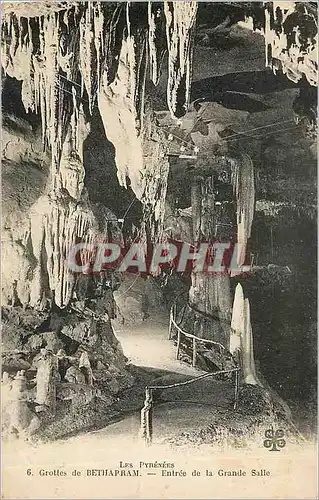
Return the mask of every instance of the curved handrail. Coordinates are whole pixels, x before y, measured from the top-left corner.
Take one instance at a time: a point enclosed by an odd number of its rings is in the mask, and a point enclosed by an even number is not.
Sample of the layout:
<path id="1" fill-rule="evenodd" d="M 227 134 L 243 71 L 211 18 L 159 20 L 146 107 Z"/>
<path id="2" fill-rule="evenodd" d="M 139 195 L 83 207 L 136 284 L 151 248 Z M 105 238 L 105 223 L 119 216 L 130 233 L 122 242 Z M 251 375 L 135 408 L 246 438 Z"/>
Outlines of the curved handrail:
<path id="1" fill-rule="evenodd" d="M 181 333 L 188 338 L 194 339 L 199 341 L 203 343 L 210 344 L 218 345 L 221 348 L 225 350 L 225 346 L 224 346 L 218 342 L 213 341 L 209 339 L 205 339 L 186 332 L 179 327 L 172 316 L 171 319 L 172 323 L 174 324 L 175 328 L 179 330 L 180 332 Z"/>
<path id="2" fill-rule="evenodd" d="M 176 322 L 174 317 L 176 314 L 176 310 L 177 300 L 181 298 L 184 292 L 176 297 L 171 307 L 170 314 L 169 341 L 171 338 L 171 324 L 173 324 L 176 329 L 182 334 L 186 337 L 200 342 L 205 344 L 218 345 L 221 349 L 225 350 L 227 348 L 220 343 L 209 339 L 205 339 L 189 333 L 183 330 Z M 190 309 L 206 318 L 209 317 L 215 319 L 214 317 L 199 310 L 198 310 L 190 304 L 188 299 L 183 307 L 188 306 Z"/>
<path id="3" fill-rule="evenodd" d="M 239 386 L 239 376 L 240 368 L 232 368 L 234 369 L 221 370 L 219 371 L 206 373 L 197 377 L 181 382 L 179 382 L 162 386 L 145 386 L 145 399 L 143 408 L 141 410 L 141 435 L 145 440 L 146 444 L 150 445 L 152 443 L 153 429 L 153 418 L 152 420 L 154 402 L 153 399 L 153 390 L 162 390 L 188 385 L 203 379 L 214 376 L 227 373 L 235 373 L 234 402 L 233 409 L 237 409 Z"/>
<path id="4" fill-rule="evenodd" d="M 195 377 L 189 380 L 177 383 L 164 386 L 146 386 L 146 389 L 156 390 L 157 389 L 167 389 L 174 388 L 180 386 L 188 385 L 194 382 L 213 376 L 227 373 L 238 372 L 240 371 L 240 368 L 233 368 L 231 369 L 223 370 L 212 372 L 206 373 L 197 377 Z"/>
<path id="5" fill-rule="evenodd" d="M 207 319 L 218 321 L 220 323 L 225 323 L 230 326 L 230 321 L 223 320 L 218 317 L 206 312 L 202 311 L 189 302 L 189 301 L 188 297 L 185 301 L 185 306 L 188 306 L 194 313 L 199 315 Z M 188 293 L 189 292 L 185 291 L 176 296 L 171 307 L 172 311 L 173 307 L 177 305 L 177 301 L 183 297 L 183 295 L 187 295 Z"/>
<path id="6" fill-rule="evenodd" d="M 188 385 L 207 378 L 222 374 L 231 373 L 235 373 L 234 404 L 234 410 L 237 406 L 239 383 L 239 377 L 240 367 L 224 369 L 203 374 L 188 380 L 172 384 L 156 386 L 145 386 L 145 398 L 144 405 L 141 411 L 141 434 L 147 444 L 151 444 L 153 431 L 152 413 L 153 407 L 153 390 L 163 390 Z M 215 341 L 198 337 L 183 330 L 175 321 L 176 315 L 177 301 L 181 296 L 182 294 L 176 297 L 170 310 L 169 339 L 171 339 L 172 326 L 177 329 L 178 334 L 177 341 L 177 351 L 176 356 L 178 360 L 181 341 L 181 334 L 188 338 L 192 339 L 193 343 L 193 367 L 195 367 L 197 355 L 196 342 L 200 342 L 206 344 L 215 345 L 224 350 L 227 348 L 220 343 Z M 191 307 L 188 300 L 184 306 L 184 307 L 188 306 Z M 205 313 L 201 313 L 205 316 Z"/>

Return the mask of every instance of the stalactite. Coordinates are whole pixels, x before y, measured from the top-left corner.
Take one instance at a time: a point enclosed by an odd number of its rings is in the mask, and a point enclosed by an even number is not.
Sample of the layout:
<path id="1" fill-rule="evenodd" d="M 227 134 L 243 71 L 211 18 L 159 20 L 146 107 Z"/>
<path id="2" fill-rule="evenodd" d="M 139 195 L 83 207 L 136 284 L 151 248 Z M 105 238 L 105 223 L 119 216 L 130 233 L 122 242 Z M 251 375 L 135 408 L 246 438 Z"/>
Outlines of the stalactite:
<path id="1" fill-rule="evenodd" d="M 147 25 L 147 11 L 141 26 L 130 19 L 134 6 L 127 2 L 126 13 L 122 5 L 106 6 L 97 1 L 94 5 L 87 1 L 87 4 L 78 4 L 71 10 L 63 12 L 51 12 L 36 18 L 33 28 L 25 17 L 17 17 L 11 12 L 5 17 L 2 28 L 3 38 L 3 66 L 7 74 L 22 81 L 22 99 L 26 109 L 40 112 L 42 121 L 43 141 L 52 149 L 52 181 L 54 186 L 60 187 L 59 166 L 64 142 L 74 109 L 78 112 L 83 94 L 79 95 L 78 86 L 78 69 L 84 83 L 91 113 L 101 84 L 102 73 L 108 75 L 103 77 L 103 86 L 110 85 L 116 77 L 124 36 L 126 48 L 126 63 L 129 69 L 129 77 L 126 82 L 128 89 L 128 97 L 132 97 L 130 104 L 130 113 L 134 115 L 133 105 L 137 114 L 135 128 L 140 132 L 144 113 L 144 92 L 147 64 L 147 52 L 149 54 L 154 80 L 158 80 L 159 64 L 163 51 L 163 44 L 158 39 L 158 30 L 163 30 L 164 16 L 162 6 L 158 15 L 158 6 L 149 4 L 149 19 L 151 26 Z M 189 95 L 189 88 L 191 65 L 191 34 L 196 15 L 196 2 L 192 1 L 186 4 L 165 2 L 164 7 L 169 55 L 168 101 L 172 114 L 186 111 Z M 79 97 L 72 100 L 65 95 L 75 93 Z M 119 167 L 119 177 L 123 179 L 121 161 Z"/>
<path id="2" fill-rule="evenodd" d="M 261 32 L 265 38 L 265 53 L 266 65 L 272 68 L 274 72 L 281 71 L 291 80 L 297 83 L 305 76 L 310 85 L 317 86 L 318 82 L 318 22 L 316 8 L 311 6 L 311 2 L 272 1 L 266 4 L 262 11 L 258 5 L 249 9 L 249 14 L 253 17 L 248 17 L 243 25 L 247 28 Z"/>
<path id="3" fill-rule="evenodd" d="M 134 105 L 134 97 L 130 91 L 131 87 L 131 79 L 129 59 L 131 55 L 131 50 L 128 45 L 130 44 L 123 41 L 122 48 L 116 80 L 112 84 L 108 85 L 107 73 L 103 74 L 101 89 L 98 96 L 98 103 L 107 138 L 113 143 L 115 150 L 115 159 L 118 171 L 118 178 L 121 185 L 126 186 L 128 177 L 131 181 L 131 186 L 136 195 L 141 199 L 142 193 L 140 179 L 140 172 L 143 167 L 143 154 L 141 138 L 137 136 L 136 125 L 136 111 Z"/>
<path id="4" fill-rule="evenodd" d="M 205 178 L 205 180 L 202 185 L 203 194 L 202 197 L 201 233 L 203 236 L 205 241 L 212 241 L 215 235 L 216 226 L 214 197 L 215 193 L 214 186 L 214 176 L 210 176 Z"/>
<path id="5" fill-rule="evenodd" d="M 255 196 L 254 173 L 253 163 L 249 156 L 243 153 L 241 160 L 233 163 L 232 170 L 232 181 L 234 193 L 237 201 L 237 237 L 238 247 L 237 262 L 239 266 L 244 265 L 245 261 L 247 242 L 250 237 L 254 213 L 255 203 Z"/>
<path id="6" fill-rule="evenodd" d="M 117 5 L 114 11 L 110 16 L 110 20 L 108 20 L 104 34 L 105 40 L 105 68 L 107 75 L 107 80 L 108 84 L 113 83 L 117 73 L 121 50 L 122 50 L 122 44 L 124 31 L 126 24 L 126 19 L 124 5 L 124 4 Z"/>
<path id="7" fill-rule="evenodd" d="M 148 4 L 148 16 L 149 36 L 148 40 L 149 44 L 150 77 L 155 85 L 157 85 L 160 77 L 160 68 L 163 56 L 167 46 L 165 42 L 165 19 L 162 4 L 149 1 Z"/>
<path id="8" fill-rule="evenodd" d="M 192 61 L 192 30 L 195 24 L 197 5 L 197 1 L 179 2 L 170 2 L 164 0 L 164 9 L 166 20 L 166 27 L 168 51 L 168 69 L 167 100 L 169 109 L 173 117 L 184 115 L 188 107 L 190 94 L 190 85 Z"/>
<path id="9" fill-rule="evenodd" d="M 99 55 L 96 50 L 95 27 L 95 16 L 92 8 L 89 5 L 81 19 L 80 24 L 80 37 L 79 56 L 80 68 L 88 96 L 90 112 L 92 113 L 93 107 L 95 101 L 97 89 L 97 80 L 98 74 L 97 67 L 99 64 Z"/>
<path id="10" fill-rule="evenodd" d="M 68 292 L 68 277 L 64 267 L 66 249 L 79 238 L 94 240 L 96 221 L 87 202 L 80 202 L 84 183 L 83 143 L 88 134 L 89 124 L 95 105 L 99 107 L 107 138 L 113 143 L 120 185 L 127 186 L 128 178 L 130 186 L 149 212 L 152 237 L 158 239 L 162 230 L 169 161 L 163 155 L 162 138 L 154 129 L 150 111 L 144 124 L 144 93 L 146 74 L 150 56 L 154 81 L 158 81 L 160 62 L 167 44 L 157 39 L 159 30 L 164 31 L 166 18 L 169 59 L 168 99 L 171 112 L 177 114 L 187 109 L 191 68 L 191 34 L 196 14 L 196 1 L 185 4 L 166 3 L 159 19 L 154 17 L 155 9 L 150 5 L 150 16 L 156 27 L 148 26 L 147 5 L 144 19 L 137 18 L 134 3 L 122 4 L 95 2 L 76 2 L 63 10 L 58 2 L 48 10 L 38 6 L 30 18 L 27 10 L 18 9 L 20 16 L 14 15 L 15 9 L 8 9 L 2 24 L 2 64 L 6 74 L 22 81 L 22 101 L 26 109 L 41 114 L 43 144 L 51 153 L 50 196 L 41 198 L 26 217 L 24 232 L 25 244 L 19 249 L 16 242 L 21 240 L 20 230 L 12 234 L 6 253 L 14 252 L 20 260 L 14 272 L 10 274 L 7 285 L 9 302 L 12 285 L 18 278 L 21 302 L 35 305 L 48 290 L 55 290 L 57 303 L 64 306 Z M 29 280 L 31 285 L 21 285 Z"/>

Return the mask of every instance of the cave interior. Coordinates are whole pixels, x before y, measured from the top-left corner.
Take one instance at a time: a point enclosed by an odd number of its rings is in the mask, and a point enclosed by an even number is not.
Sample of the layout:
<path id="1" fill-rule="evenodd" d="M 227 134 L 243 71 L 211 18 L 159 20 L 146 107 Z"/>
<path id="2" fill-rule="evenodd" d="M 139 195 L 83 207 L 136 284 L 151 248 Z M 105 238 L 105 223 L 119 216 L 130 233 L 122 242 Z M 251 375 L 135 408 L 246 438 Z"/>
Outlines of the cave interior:
<path id="1" fill-rule="evenodd" d="M 141 412 L 149 402 L 145 387 L 155 387 L 152 394 L 154 440 L 182 443 L 191 435 L 193 442 L 218 444 L 217 426 L 228 427 L 227 440 L 244 445 L 273 420 L 282 422 L 290 435 L 312 437 L 316 424 L 317 323 L 316 310 L 316 200 L 317 64 L 313 58 L 318 42 L 315 2 L 290 2 L 285 9 L 280 2 L 83 2 L 5 3 L 2 30 L 2 276 L 3 312 L 2 382 L 5 407 L 3 423 L 6 434 L 49 440 L 107 427 L 114 420 L 124 421 L 133 414 L 138 432 Z M 88 270 L 74 275 L 65 264 L 71 246 L 81 242 L 91 244 L 114 240 L 127 248 L 138 240 L 147 247 L 159 242 L 190 243 L 235 242 L 241 243 L 240 265 L 249 264 L 249 273 L 196 273 L 188 269 L 181 273 L 168 263 L 156 273 L 142 272 L 133 266 L 124 273 L 112 266 L 97 274 Z M 179 384 L 208 373 L 217 375 L 185 386 Z M 43 387 L 48 379 L 50 388 L 43 397 Z M 198 431 L 208 429 L 204 438 Z"/>

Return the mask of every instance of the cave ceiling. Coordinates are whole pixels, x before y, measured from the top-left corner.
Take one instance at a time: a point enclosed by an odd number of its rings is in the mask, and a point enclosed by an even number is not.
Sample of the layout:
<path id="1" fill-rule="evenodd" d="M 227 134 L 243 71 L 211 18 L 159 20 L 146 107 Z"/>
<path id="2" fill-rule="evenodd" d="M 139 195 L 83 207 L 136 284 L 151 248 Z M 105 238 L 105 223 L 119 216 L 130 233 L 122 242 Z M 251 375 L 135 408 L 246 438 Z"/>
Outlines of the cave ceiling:
<path id="1" fill-rule="evenodd" d="M 180 209 L 189 208 L 189 182 L 198 171 L 210 174 L 210 164 L 215 155 L 235 158 L 247 154 L 255 162 L 257 173 L 264 182 L 256 182 L 257 196 L 276 202 L 284 197 L 288 204 L 294 202 L 279 182 L 275 189 L 270 174 L 257 168 L 264 151 L 268 152 L 275 166 L 280 161 L 279 171 L 288 176 L 289 164 L 297 158 L 305 158 L 304 177 L 298 180 L 304 188 L 291 190 L 301 206 L 314 204 L 308 195 L 313 188 L 310 179 L 314 168 L 315 100 L 314 93 L 317 71 L 317 23 L 314 5 L 306 3 L 260 3 L 204 4 L 192 1 L 187 3 L 61 2 L 3 2 L 2 63 L 6 96 L 4 104 L 5 145 L 4 179 L 9 182 L 5 191 L 9 196 L 7 229 L 18 233 L 13 238 L 29 248 L 37 226 L 43 227 L 47 255 L 64 255 L 63 244 L 55 235 L 62 226 L 66 228 L 68 241 L 85 236 L 91 242 L 96 234 L 104 235 L 103 213 L 107 219 L 121 220 L 128 210 L 132 225 L 129 231 L 133 234 L 143 211 L 142 232 L 156 239 L 161 237 L 167 224 L 164 220 L 173 186 L 180 185 Z M 65 300 L 67 293 L 65 280 L 61 283 L 61 265 L 53 260 L 47 276 L 59 288 L 60 304 Z M 34 279 L 33 302 L 42 294 L 35 273 L 31 273 Z M 31 207 L 31 214 L 21 232 L 16 225 Z M 19 175 L 30 183 L 27 197 L 24 188 L 17 188 Z M 270 144 L 272 127 L 279 132 L 275 141 L 278 152 Z M 40 242 L 37 237 L 32 251 L 42 253 Z M 18 147 L 14 147 L 17 128 L 21 136 Z M 28 274 L 28 256 L 21 268 Z M 302 136 L 303 127 L 308 137 Z"/>

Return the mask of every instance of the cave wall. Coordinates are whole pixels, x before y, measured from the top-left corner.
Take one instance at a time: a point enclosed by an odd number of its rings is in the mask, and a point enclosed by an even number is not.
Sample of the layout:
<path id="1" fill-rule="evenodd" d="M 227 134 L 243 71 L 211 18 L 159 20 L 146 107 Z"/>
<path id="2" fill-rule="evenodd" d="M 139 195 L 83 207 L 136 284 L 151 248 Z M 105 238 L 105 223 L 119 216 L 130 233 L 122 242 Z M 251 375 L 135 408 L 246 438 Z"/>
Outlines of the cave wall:
<path id="1" fill-rule="evenodd" d="M 262 11 L 262 22 L 256 24 L 257 12 L 243 11 L 238 18 L 252 16 L 254 26 L 265 36 L 269 65 L 278 75 L 263 70 L 262 39 L 256 32 L 251 34 L 241 25 L 233 26 L 226 37 L 230 45 L 240 38 L 246 46 L 256 40 L 254 64 L 245 66 L 247 74 L 234 76 L 225 75 L 223 64 L 203 68 L 205 75 L 196 75 L 190 88 L 196 14 L 200 9 L 195 2 L 179 3 L 167 2 L 161 7 L 150 3 L 140 10 L 135 4 L 68 2 L 67 6 L 60 2 L 31 5 L 23 2 L 12 4 L 5 2 L 2 30 L 2 63 L 9 87 L 20 83 L 16 105 L 9 104 L 5 117 L 3 149 L 6 214 L 4 220 L 2 264 L 4 304 L 18 308 L 32 306 L 36 314 L 55 307 L 64 320 L 47 318 L 47 327 L 28 342 L 42 349 L 43 335 L 53 332 L 54 350 L 67 347 L 70 341 L 86 345 L 81 336 L 82 331 L 90 331 L 98 344 L 109 337 L 100 350 L 105 353 L 114 351 L 114 358 L 127 387 L 132 382 L 125 369 L 125 361 L 109 330 L 112 305 L 104 312 L 97 307 L 99 318 L 87 311 L 86 298 L 94 302 L 96 292 L 83 287 L 78 312 L 67 317 L 76 281 L 64 264 L 69 250 L 75 242 L 125 238 L 125 232 L 118 222 L 133 200 L 143 213 L 138 237 L 155 241 L 178 232 L 178 239 L 198 239 L 199 233 L 214 236 L 209 220 L 216 213 L 202 214 L 211 204 L 211 197 L 202 203 L 202 190 L 194 196 L 192 222 L 173 212 L 179 226 L 164 218 L 173 213 L 172 206 L 165 212 L 169 167 L 168 153 L 174 148 L 164 127 L 153 109 L 165 105 L 175 133 L 191 141 L 193 154 L 199 151 L 209 156 L 209 161 L 223 155 L 234 157 L 232 149 L 220 144 L 227 135 L 244 133 L 247 128 L 256 129 L 269 119 L 285 120 L 299 90 L 298 81 L 306 88 L 316 83 L 316 70 L 313 58 L 318 36 L 312 29 L 314 16 L 294 3 L 285 10 L 276 1 Z M 282 159 L 282 143 L 278 137 L 275 147 L 259 136 L 235 141 L 246 161 L 233 162 L 232 181 L 237 213 L 238 238 L 245 250 L 252 231 L 255 194 L 268 210 L 272 202 L 290 205 L 295 202 L 285 183 L 290 177 L 298 197 L 297 210 L 303 210 L 312 184 L 303 180 L 313 172 L 308 143 L 302 143 L 303 151 L 307 152 L 307 171 L 299 169 L 302 155 L 292 144 L 296 137 L 292 131 L 284 147 L 290 161 Z M 231 316 L 233 287 L 229 277 L 193 276 L 189 298 L 199 309 L 229 323 Z M 109 198 L 92 194 L 97 188 L 94 166 L 90 167 L 88 146 L 96 130 L 94 121 L 99 122 L 101 142 L 108 149 L 103 180 L 112 169 L 113 194 L 104 186 Z M 233 105 L 221 91 L 246 94 L 252 91 L 259 94 L 259 110 L 230 109 Z M 199 26 L 200 43 L 210 51 L 210 43 L 218 44 L 218 30 L 211 9 L 207 27 Z M 99 361 L 96 377 L 118 378 L 91 352 L 92 367 Z M 189 101 L 204 96 L 210 103 L 205 113 L 189 106 Z M 293 38 L 290 24 L 306 18 L 310 23 Z M 195 67 L 200 68 L 206 53 L 198 44 L 195 51 Z M 125 192 L 125 207 L 109 200 Z M 32 366 L 31 354 L 27 350 L 20 359 Z M 27 366 L 15 358 L 15 370 Z M 112 304 L 112 299 L 106 291 L 102 301 Z M 291 84 L 279 76 L 278 70 L 290 78 Z M 136 314 L 143 316 L 143 298 Z M 221 332 L 227 344 L 230 329 Z M 158 102 L 154 85 L 159 82 Z M 238 261 L 243 264 L 243 250 Z M 205 160 L 198 165 L 205 168 Z"/>
<path id="2" fill-rule="evenodd" d="M 152 117 L 152 110 L 146 106 L 145 82 L 151 78 L 154 83 L 158 83 L 163 53 L 167 50 L 167 71 L 163 72 L 166 82 L 167 105 L 173 118 L 184 116 L 189 104 L 194 31 L 198 7 L 196 2 L 181 3 L 165 2 L 162 6 L 97 3 L 93 6 L 84 2 L 64 4 L 47 2 L 45 5 L 31 8 L 22 2 L 17 6 L 5 3 L 2 27 L 2 63 L 5 74 L 22 82 L 21 91 L 22 103 L 27 112 L 37 113 L 41 117 L 42 141 L 52 156 L 46 194 L 24 219 L 23 228 L 8 234 L 6 240 L 11 242 L 4 255 L 14 252 L 19 263 L 9 271 L 5 281 L 5 302 L 12 302 L 14 283 L 29 274 L 39 275 L 39 268 L 44 268 L 49 289 L 57 289 L 56 298 L 59 305 L 65 305 L 69 278 L 61 263 L 75 239 L 89 240 L 105 237 L 107 231 L 95 229 L 99 225 L 85 192 L 85 169 L 83 163 L 83 145 L 89 133 L 93 110 L 98 107 L 107 139 L 114 145 L 118 182 L 125 188 L 129 187 L 145 207 L 145 224 L 151 226 L 151 236 L 156 239 L 161 237 L 169 165 L 165 153 L 165 139 Z M 279 56 L 274 45 L 277 35 L 281 47 L 287 45 L 290 64 L 298 74 L 298 79 L 304 74 L 310 83 L 314 85 L 314 71 L 313 58 L 317 37 L 313 23 L 313 12 L 301 7 L 298 3 L 292 3 L 283 10 L 275 1 L 264 11 L 265 21 L 260 23 L 261 13 L 259 8 L 241 12 L 239 18 L 252 15 L 255 29 L 261 29 L 268 45 L 271 35 L 275 59 L 284 55 L 282 49 Z M 42 286 L 33 282 L 28 292 L 21 293 L 20 302 L 34 304 L 46 293 Z M 294 39 L 289 26 L 293 22 L 299 26 L 300 34 Z M 65 234 L 64 241 L 59 241 L 53 225 L 58 225 Z M 205 38 L 218 34 L 218 26 L 200 35 Z M 32 227 L 43 227 L 42 233 L 35 237 Z M 214 25 L 215 17 L 212 9 L 207 19 Z M 43 220 L 39 220 L 38 213 L 43 203 Z M 16 252 L 17 242 L 22 242 L 22 251 Z M 50 259 L 56 260 L 50 267 L 46 264 Z M 33 263 L 27 262 L 31 252 Z M 166 42 L 159 41 L 163 34 Z M 53 281 L 52 269 L 57 276 Z M 142 232 L 146 238 L 146 226 Z M 302 58 L 303 64 L 296 65 Z M 10 265 L 4 260 L 5 268 Z M 52 245 L 48 240 L 57 242 Z"/>
<path id="3" fill-rule="evenodd" d="M 83 145 L 89 133 L 91 112 L 95 106 L 99 107 L 106 134 L 115 147 L 115 159 L 119 184 L 127 188 L 128 181 L 136 197 L 141 199 L 145 195 L 146 202 L 154 206 L 153 218 L 156 222 L 161 216 L 161 203 L 165 196 L 168 165 L 163 158 L 162 166 L 154 165 L 153 155 L 157 159 L 160 155 L 160 142 L 156 145 L 152 136 L 150 119 L 142 134 L 138 113 L 143 114 L 137 103 L 140 96 L 140 80 L 146 78 L 137 71 L 134 49 L 139 50 L 139 45 L 134 42 L 134 36 L 141 36 L 145 42 L 145 31 L 130 33 L 129 6 L 127 10 L 128 19 L 124 22 L 124 6 L 96 6 L 93 10 L 85 4 L 79 4 L 71 9 L 45 15 L 39 7 L 38 16 L 32 17 L 18 17 L 8 8 L 2 27 L 3 66 L 7 75 L 22 81 L 21 94 L 23 104 L 26 111 L 39 113 L 42 124 L 42 141 L 51 154 L 51 163 L 45 192 L 36 200 L 29 213 L 25 213 L 19 228 L 11 226 L 7 237 L 3 254 L 3 264 L 7 271 L 4 283 L 5 303 L 12 303 L 16 294 L 20 303 L 34 305 L 53 289 L 58 306 L 64 306 L 68 297 L 70 276 L 64 262 L 72 244 L 79 241 L 91 242 L 95 239 L 104 240 L 107 236 L 107 223 L 98 219 L 84 188 L 85 169 L 83 163 Z M 100 219 L 112 218 L 116 221 L 117 217 L 102 207 Z M 117 31 L 114 39 L 107 40 L 113 25 Z M 16 264 L 14 268 L 9 262 L 13 251 L 16 257 Z M 15 282 L 22 283 L 25 290 L 15 289 Z M 146 162 L 142 148 L 142 144 L 146 144 Z M 8 141 L 4 145 L 4 153 L 8 154 Z M 46 281 L 45 286 L 39 281 Z"/>

